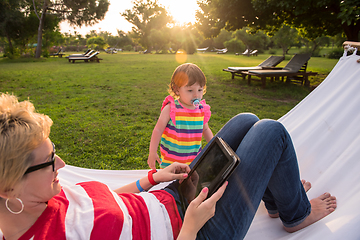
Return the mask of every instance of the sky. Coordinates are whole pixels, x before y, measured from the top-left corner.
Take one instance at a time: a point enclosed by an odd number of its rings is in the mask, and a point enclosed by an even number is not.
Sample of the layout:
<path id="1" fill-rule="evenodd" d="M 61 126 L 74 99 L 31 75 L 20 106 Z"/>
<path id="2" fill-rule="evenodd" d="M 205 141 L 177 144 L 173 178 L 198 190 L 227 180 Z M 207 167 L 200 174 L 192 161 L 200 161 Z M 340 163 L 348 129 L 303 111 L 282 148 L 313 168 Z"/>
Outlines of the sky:
<path id="1" fill-rule="evenodd" d="M 74 30 L 84 36 L 92 30 L 96 30 L 98 32 L 102 31 L 106 31 L 112 33 L 115 37 L 117 34 L 117 29 L 121 30 L 125 32 L 131 31 L 133 25 L 126 21 L 127 20 L 119 14 L 125 12 L 126 9 L 130 9 L 133 7 L 132 0 L 109 0 L 110 4 L 109 8 L 105 16 L 104 20 L 92 26 L 75 27 L 71 27 L 67 22 L 60 23 L 60 28 L 61 32 L 65 33 L 65 32 L 74 34 Z M 164 6 L 167 10 L 173 17 L 177 21 L 181 23 L 195 22 L 195 11 L 198 9 L 197 0 L 157 0 L 158 4 Z"/>

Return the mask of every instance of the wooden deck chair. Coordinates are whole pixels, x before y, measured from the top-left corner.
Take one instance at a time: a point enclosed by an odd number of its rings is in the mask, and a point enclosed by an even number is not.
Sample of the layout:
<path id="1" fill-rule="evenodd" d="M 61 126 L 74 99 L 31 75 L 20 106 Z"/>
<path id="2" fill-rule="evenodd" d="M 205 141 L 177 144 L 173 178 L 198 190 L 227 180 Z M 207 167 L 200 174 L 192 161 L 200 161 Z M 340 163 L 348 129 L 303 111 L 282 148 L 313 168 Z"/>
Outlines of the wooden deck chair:
<path id="1" fill-rule="evenodd" d="M 88 56 L 69 57 L 69 62 L 75 63 L 75 61 L 83 60 L 85 62 L 97 62 L 99 63 L 102 59 L 97 57 L 97 55 L 101 52 L 94 52 L 92 55 Z"/>
<path id="2" fill-rule="evenodd" d="M 85 57 L 89 56 L 95 52 L 94 50 L 89 49 L 83 54 L 72 54 L 68 56 L 66 56 L 66 58 L 73 57 L 80 57 L 85 56 Z"/>
<path id="3" fill-rule="evenodd" d="M 217 54 L 224 54 L 228 52 L 228 49 L 226 48 L 222 49 L 217 49 L 216 48 Z"/>
<path id="4" fill-rule="evenodd" d="M 51 56 L 56 56 L 62 58 L 63 55 L 65 55 L 61 53 L 62 49 L 60 47 L 59 49 L 56 53 L 52 53 L 48 55 Z"/>
<path id="5" fill-rule="evenodd" d="M 247 49 L 242 53 L 240 54 L 243 55 L 247 55 L 248 56 L 250 51 L 251 50 Z"/>
<path id="6" fill-rule="evenodd" d="M 232 74 L 232 78 L 233 80 L 235 76 L 242 76 L 244 79 L 246 75 L 242 74 L 243 71 L 256 70 L 267 69 L 276 67 L 278 64 L 284 60 L 284 57 L 282 56 L 269 56 L 267 59 L 262 62 L 257 66 L 251 67 L 228 67 L 227 69 L 223 69 L 223 71 L 229 72 Z"/>
<path id="7" fill-rule="evenodd" d="M 250 56 L 257 56 L 258 54 L 258 50 L 254 50 L 250 52 Z"/>
<path id="8" fill-rule="evenodd" d="M 309 85 L 308 78 L 308 76 L 317 75 L 317 73 L 315 72 L 306 72 L 307 63 L 310 58 L 311 58 L 311 54 L 295 54 L 290 60 L 284 68 L 280 69 L 264 70 L 265 69 L 257 70 L 250 70 L 242 73 L 248 76 L 248 84 L 252 83 L 251 82 L 251 77 L 254 76 L 261 78 L 262 86 L 265 87 L 266 85 L 266 77 L 270 77 L 273 82 L 274 78 L 279 79 L 281 76 L 283 80 L 285 78 L 283 77 L 302 76 L 303 78 L 303 82 L 305 82 L 305 85 Z M 300 71 L 304 66 L 305 70 L 306 71 Z"/>

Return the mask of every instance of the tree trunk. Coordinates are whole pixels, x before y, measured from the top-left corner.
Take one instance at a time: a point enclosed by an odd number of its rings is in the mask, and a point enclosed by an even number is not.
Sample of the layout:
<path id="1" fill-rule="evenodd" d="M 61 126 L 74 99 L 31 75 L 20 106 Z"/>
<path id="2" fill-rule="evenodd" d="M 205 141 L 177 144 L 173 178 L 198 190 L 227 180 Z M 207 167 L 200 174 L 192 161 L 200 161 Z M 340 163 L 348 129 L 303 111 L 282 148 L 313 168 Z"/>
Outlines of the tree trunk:
<path id="1" fill-rule="evenodd" d="M 14 54 L 14 51 L 10 36 L 9 35 L 6 31 L 5 31 L 8 41 L 9 45 L 9 49 L 11 54 Z"/>
<path id="2" fill-rule="evenodd" d="M 345 34 L 348 41 L 360 41 L 359 36 L 360 28 L 360 24 L 347 26 L 345 22 L 343 25 L 342 23 L 342 27 L 343 29 Z"/>
<path id="3" fill-rule="evenodd" d="M 38 30 L 37 43 L 36 51 L 35 56 L 35 58 L 40 58 L 42 50 L 42 34 L 44 23 L 46 11 L 48 6 L 47 5 L 46 0 L 44 0 L 44 3 L 41 16 L 40 19 Z"/>

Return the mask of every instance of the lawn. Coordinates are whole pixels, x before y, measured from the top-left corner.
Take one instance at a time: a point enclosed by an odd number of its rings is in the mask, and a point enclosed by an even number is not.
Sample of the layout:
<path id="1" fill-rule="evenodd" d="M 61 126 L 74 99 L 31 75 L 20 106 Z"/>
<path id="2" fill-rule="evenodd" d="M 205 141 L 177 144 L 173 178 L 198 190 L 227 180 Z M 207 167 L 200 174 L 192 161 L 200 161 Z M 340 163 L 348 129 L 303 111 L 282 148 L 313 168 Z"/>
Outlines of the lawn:
<path id="1" fill-rule="evenodd" d="M 112 55 L 101 53 L 102 63 L 87 63 L 81 62 L 69 63 L 66 58 L 53 58 L 36 60 L 30 59 L 9 60 L 0 57 L 0 92 L 14 93 L 21 100 L 30 99 L 35 105 L 38 111 L 49 115 L 54 122 L 50 136 L 56 147 L 58 155 L 69 164 L 81 167 L 101 169 L 141 169 L 148 168 L 146 163 L 150 138 L 160 112 L 162 101 L 167 95 L 167 88 L 173 71 L 179 64 L 173 54 L 142 54 L 129 52 Z M 207 92 L 204 97 L 213 110 L 209 125 L 215 134 L 233 115 L 242 112 L 253 112 L 261 118 L 269 118 L 278 119 L 290 110 L 311 91 L 307 88 L 294 84 L 279 82 L 268 83 L 266 88 L 262 90 L 260 82 L 254 82 L 250 87 L 242 78 L 231 79 L 231 74 L 221 70 L 229 66 L 256 66 L 269 56 L 264 54 L 256 57 L 236 56 L 232 54 L 222 54 L 207 53 L 189 55 L 186 61 L 196 63 L 204 72 L 207 77 Z M 309 61 L 308 70 L 319 72 L 319 77 L 311 78 L 311 84 L 317 84 L 322 81 L 335 65 L 337 61 L 324 58 L 313 58 Z M 284 66 L 288 59 L 279 65 Z"/>

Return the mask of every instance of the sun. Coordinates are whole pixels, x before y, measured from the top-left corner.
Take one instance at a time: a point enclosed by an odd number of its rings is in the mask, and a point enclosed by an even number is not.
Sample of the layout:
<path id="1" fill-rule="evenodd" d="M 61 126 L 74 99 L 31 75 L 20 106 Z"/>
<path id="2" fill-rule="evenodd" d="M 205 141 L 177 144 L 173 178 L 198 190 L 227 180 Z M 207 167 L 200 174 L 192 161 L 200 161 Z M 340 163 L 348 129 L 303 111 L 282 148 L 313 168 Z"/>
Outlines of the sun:
<path id="1" fill-rule="evenodd" d="M 188 23 L 195 23 L 196 20 L 195 17 L 196 10 L 199 8 L 197 4 L 197 0 L 181 0 L 183 1 L 175 0 L 162 0 L 158 2 L 164 6 L 168 11 L 170 15 L 172 15 L 174 20 L 178 23 L 182 25 Z"/>

